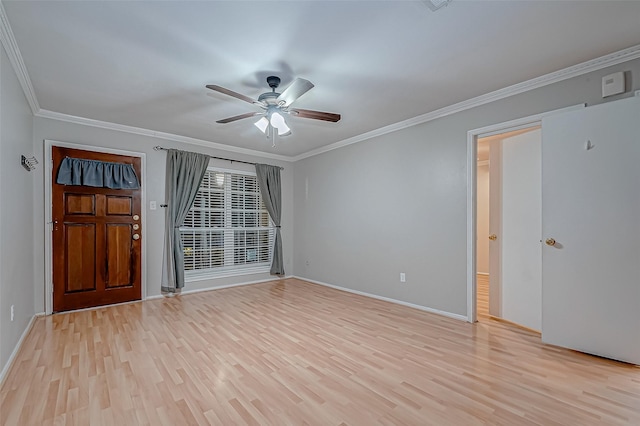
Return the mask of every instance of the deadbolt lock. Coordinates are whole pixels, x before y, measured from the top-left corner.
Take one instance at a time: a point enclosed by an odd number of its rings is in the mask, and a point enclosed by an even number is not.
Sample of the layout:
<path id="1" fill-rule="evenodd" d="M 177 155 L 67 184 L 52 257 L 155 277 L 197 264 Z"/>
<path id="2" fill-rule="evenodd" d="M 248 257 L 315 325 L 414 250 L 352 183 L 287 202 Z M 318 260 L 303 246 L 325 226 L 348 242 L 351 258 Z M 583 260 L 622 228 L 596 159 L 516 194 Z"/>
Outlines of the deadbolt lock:
<path id="1" fill-rule="evenodd" d="M 547 238 L 545 241 L 545 243 L 549 246 L 555 246 L 556 243 L 555 239 L 551 238 Z"/>

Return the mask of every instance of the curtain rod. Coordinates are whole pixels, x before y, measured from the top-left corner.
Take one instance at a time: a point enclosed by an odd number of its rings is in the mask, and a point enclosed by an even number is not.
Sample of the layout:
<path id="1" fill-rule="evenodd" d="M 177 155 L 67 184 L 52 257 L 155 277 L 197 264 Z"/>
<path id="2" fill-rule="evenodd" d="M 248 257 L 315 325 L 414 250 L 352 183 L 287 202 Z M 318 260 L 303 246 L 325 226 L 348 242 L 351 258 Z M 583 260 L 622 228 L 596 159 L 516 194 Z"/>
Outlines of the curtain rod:
<path id="1" fill-rule="evenodd" d="M 238 160 L 231 159 L 222 157 L 213 156 L 209 156 L 210 158 L 228 161 L 232 162 L 241 163 L 252 165 L 256 166 L 256 163 Z M 156 151 L 163 150 L 168 151 L 169 149 L 160 146 L 156 146 L 152 148 Z M 279 167 L 280 170 L 284 170 L 284 167 L 277 166 L 275 167 Z"/>

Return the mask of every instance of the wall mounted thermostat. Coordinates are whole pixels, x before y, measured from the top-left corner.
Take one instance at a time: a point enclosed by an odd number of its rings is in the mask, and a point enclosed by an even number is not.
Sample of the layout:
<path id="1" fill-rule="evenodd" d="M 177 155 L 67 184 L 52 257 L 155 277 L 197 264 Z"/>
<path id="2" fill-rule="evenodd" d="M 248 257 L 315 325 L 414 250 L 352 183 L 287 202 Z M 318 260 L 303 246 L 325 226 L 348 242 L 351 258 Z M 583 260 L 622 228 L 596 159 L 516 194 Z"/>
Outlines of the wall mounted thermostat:
<path id="1" fill-rule="evenodd" d="M 617 94 L 624 93 L 625 89 L 625 79 L 624 72 L 619 72 L 615 73 L 602 77 L 602 96 L 603 98 Z"/>

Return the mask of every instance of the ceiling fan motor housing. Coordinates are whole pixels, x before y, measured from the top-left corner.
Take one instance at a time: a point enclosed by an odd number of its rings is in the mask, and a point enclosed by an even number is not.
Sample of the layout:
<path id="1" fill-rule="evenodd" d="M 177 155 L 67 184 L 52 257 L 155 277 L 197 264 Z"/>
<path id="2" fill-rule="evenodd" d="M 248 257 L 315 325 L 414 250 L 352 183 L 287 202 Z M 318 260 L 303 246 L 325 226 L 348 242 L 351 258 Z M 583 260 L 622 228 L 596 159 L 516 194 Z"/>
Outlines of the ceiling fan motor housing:
<path id="1" fill-rule="evenodd" d="M 267 105 L 277 105 L 277 99 L 280 93 L 275 92 L 276 88 L 280 85 L 281 80 L 278 76 L 270 76 L 266 79 L 269 86 L 272 90 L 272 92 L 267 92 L 260 95 L 258 99 L 259 102 L 262 102 Z"/>
<path id="2" fill-rule="evenodd" d="M 258 101 L 263 103 L 267 105 L 277 105 L 277 99 L 280 94 L 281 93 L 273 92 L 267 92 L 262 94 L 258 97 Z"/>
<path id="3" fill-rule="evenodd" d="M 268 76 L 266 80 L 270 88 L 272 88 L 275 92 L 275 87 L 276 89 L 279 85 L 281 81 L 281 80 L 279 77 L 275 76 Z"/>

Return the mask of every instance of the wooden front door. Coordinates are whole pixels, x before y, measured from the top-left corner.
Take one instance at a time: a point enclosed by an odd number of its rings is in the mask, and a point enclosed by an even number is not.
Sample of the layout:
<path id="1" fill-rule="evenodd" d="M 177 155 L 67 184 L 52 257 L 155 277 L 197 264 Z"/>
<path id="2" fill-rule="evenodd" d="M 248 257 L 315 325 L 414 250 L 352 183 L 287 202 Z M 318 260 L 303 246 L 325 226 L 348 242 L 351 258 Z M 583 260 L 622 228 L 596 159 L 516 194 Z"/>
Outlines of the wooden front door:
<path id="1" fill-rule="evenodd" d="M 58 147 L 53 147 L 52 208 L 53 232 L 53 311 L 58 312 L 137 300 L 141 300 L 141 189 L 115 189 L 56 184 L 56 179 L 60 163 L 66 157 L 132 164 L 140 181 L 141 174 L 141 158 Z"/>

